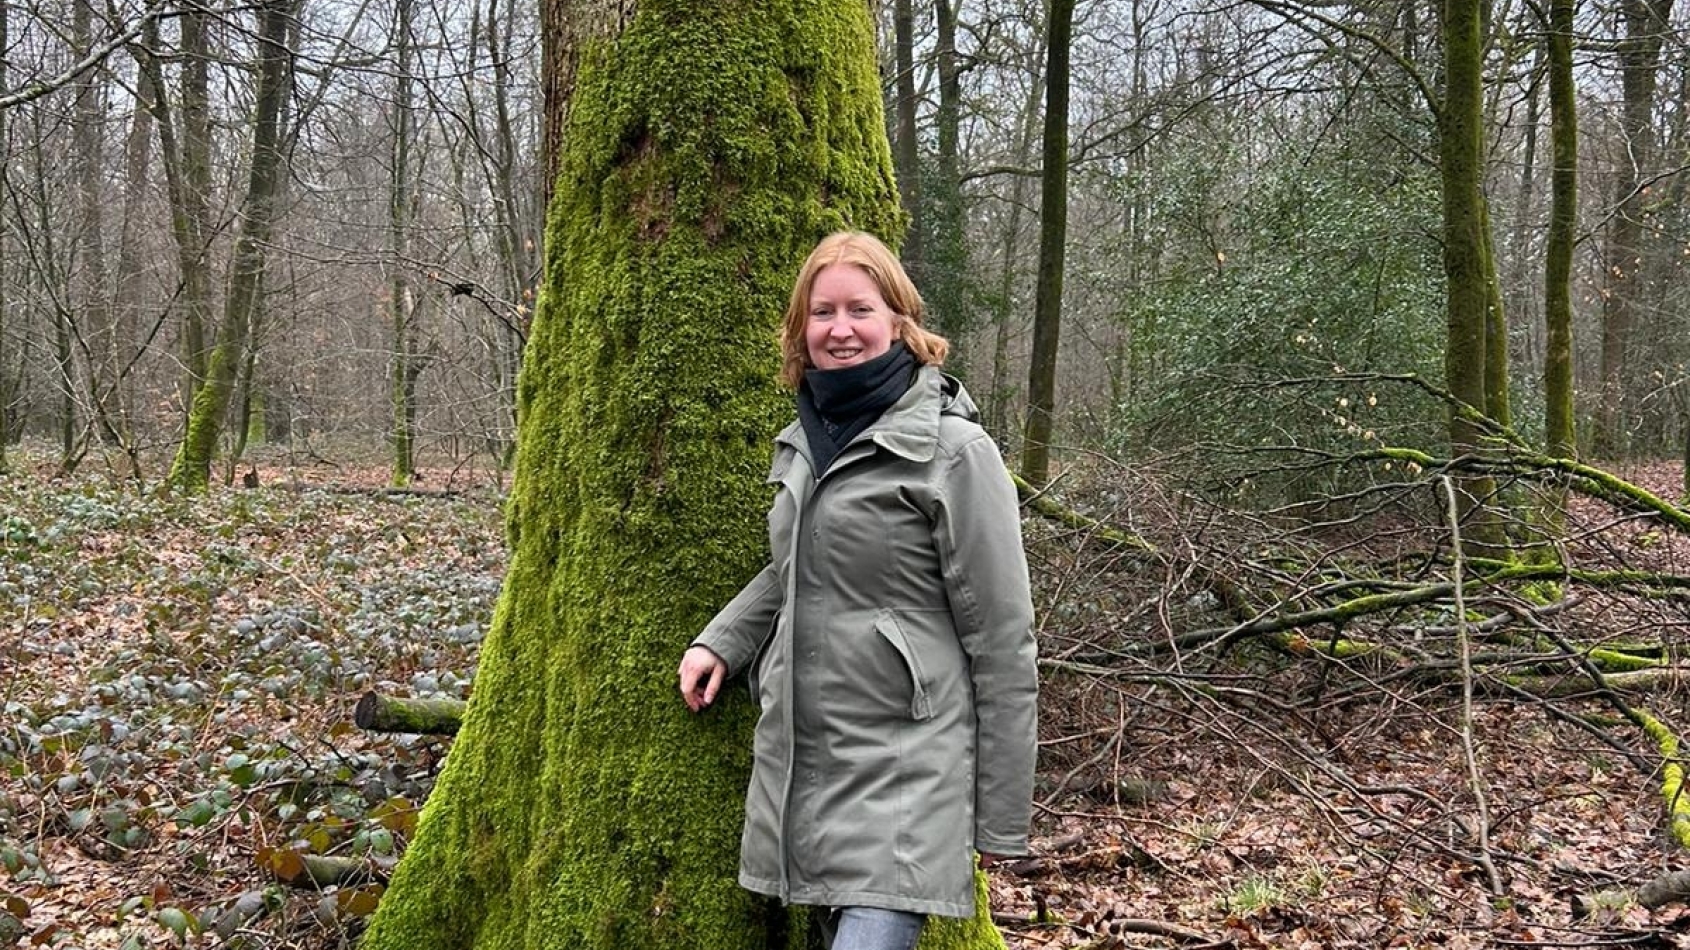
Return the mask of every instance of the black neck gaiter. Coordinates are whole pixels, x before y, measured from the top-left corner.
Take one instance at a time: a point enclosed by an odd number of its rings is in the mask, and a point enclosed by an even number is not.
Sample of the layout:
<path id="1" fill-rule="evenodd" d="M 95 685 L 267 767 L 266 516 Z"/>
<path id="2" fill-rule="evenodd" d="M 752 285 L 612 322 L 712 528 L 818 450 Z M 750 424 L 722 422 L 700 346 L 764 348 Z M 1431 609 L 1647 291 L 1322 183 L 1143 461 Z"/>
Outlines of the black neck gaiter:
<path id="1" fill-rule="evenodd" d="M 902 341 L 893 341 L 887 353 L 855 366 L 834 370 L 807 370 L 796 399 L 799 418 L 812 453 L 817 478 L 824 474 L 838 453 L 902 397 L 915 379 L 916 360 Z"/>

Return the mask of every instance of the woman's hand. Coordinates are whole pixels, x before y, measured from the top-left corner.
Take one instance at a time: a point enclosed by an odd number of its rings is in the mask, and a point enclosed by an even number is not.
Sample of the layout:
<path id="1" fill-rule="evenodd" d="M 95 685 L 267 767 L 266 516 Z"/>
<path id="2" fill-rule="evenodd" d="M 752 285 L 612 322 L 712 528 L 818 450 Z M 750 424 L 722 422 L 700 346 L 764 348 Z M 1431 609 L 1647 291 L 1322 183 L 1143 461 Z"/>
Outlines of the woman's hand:
<path id="1" fill-rule="evenodd" d="M 679 689 L 690 711 L 697 713 L 712 704 L 727 673 L 727 667 L 724 661 L 711 650 L 702 646 L 692 646 L 683 655 L 679 669 Z"/>

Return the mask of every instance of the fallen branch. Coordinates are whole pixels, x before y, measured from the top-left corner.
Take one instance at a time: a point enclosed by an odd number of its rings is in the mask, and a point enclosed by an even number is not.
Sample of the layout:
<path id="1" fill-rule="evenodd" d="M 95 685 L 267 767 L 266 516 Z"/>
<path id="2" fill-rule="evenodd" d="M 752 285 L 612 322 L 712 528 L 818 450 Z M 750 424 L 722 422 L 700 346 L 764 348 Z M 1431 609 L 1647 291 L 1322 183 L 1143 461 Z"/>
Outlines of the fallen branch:
<path id="1" fill-rule="evenodd" d="M 293 888 L 319 890 L 332 886 L 342 887 L 374 883 L 387 884 L 392 869 L 391 862 L 386 863 L 373 859 L 317 855 L 294 852 L 276 852 L 260 861 L 277 881 Z"/>
<path id="2" fill-rule="evenodd" d="M 1068 528 L 1086 532 L 1092 536 L 1130 551 L 1143 560 L 1161 559 L 1164 555 L 1154 544 L 1137 535 L 1127 533 L 1058 503 L 1047 494 L 1033 487 L 1018 475 L 1011 473 L 1011 477 L 1025 506 L 1046 519 Z M 1194 566 L 1204 586 L 1215 594 L 1234 617 L 1246 617 L 1257 613 L 1243 589 L 1219 573 Z"/>

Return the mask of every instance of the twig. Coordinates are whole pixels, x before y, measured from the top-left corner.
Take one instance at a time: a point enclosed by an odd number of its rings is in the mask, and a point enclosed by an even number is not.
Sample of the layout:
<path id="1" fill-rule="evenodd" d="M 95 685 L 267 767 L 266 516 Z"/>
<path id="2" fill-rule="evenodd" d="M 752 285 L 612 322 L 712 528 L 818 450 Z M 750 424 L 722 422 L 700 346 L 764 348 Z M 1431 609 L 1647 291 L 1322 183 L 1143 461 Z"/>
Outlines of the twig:
<path id="1" fill-rule="evenodd" d="M 1486 873 L 1491 894 L 1504 894 L 1501 880 L 1491 856 L 1489 809 L 1483 781 L 1478 765 L 1474 737 L 1474 676 L 1463 586 L 1463 572 L 1464 560 L 1460 530 L 1460 518 L 1454 486 L 1448 475 L 1438 478 L 1446 499 L 1446 510 L 1451 538 L 1453 599 L 1462 675 L 1461 737 L 1464 756 L 1478 815 L 1477 830 L 1480 863 Z"/>

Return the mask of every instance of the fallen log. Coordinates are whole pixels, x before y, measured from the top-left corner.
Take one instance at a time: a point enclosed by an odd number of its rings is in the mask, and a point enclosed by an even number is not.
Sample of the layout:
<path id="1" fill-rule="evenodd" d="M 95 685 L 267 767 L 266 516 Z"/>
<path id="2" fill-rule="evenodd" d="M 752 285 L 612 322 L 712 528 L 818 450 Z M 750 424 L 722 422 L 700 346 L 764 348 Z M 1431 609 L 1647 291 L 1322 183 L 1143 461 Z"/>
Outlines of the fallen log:
<path id="1" fill-rule="evenodd" d="M 452 736 L 459 730 L 466 705 L 463 701 L 449 698 L 426 699 L 385 696 L 372 691 L 361 696 L 354 710 L 354 722 L 362 729 L 375 732 Z"/>

